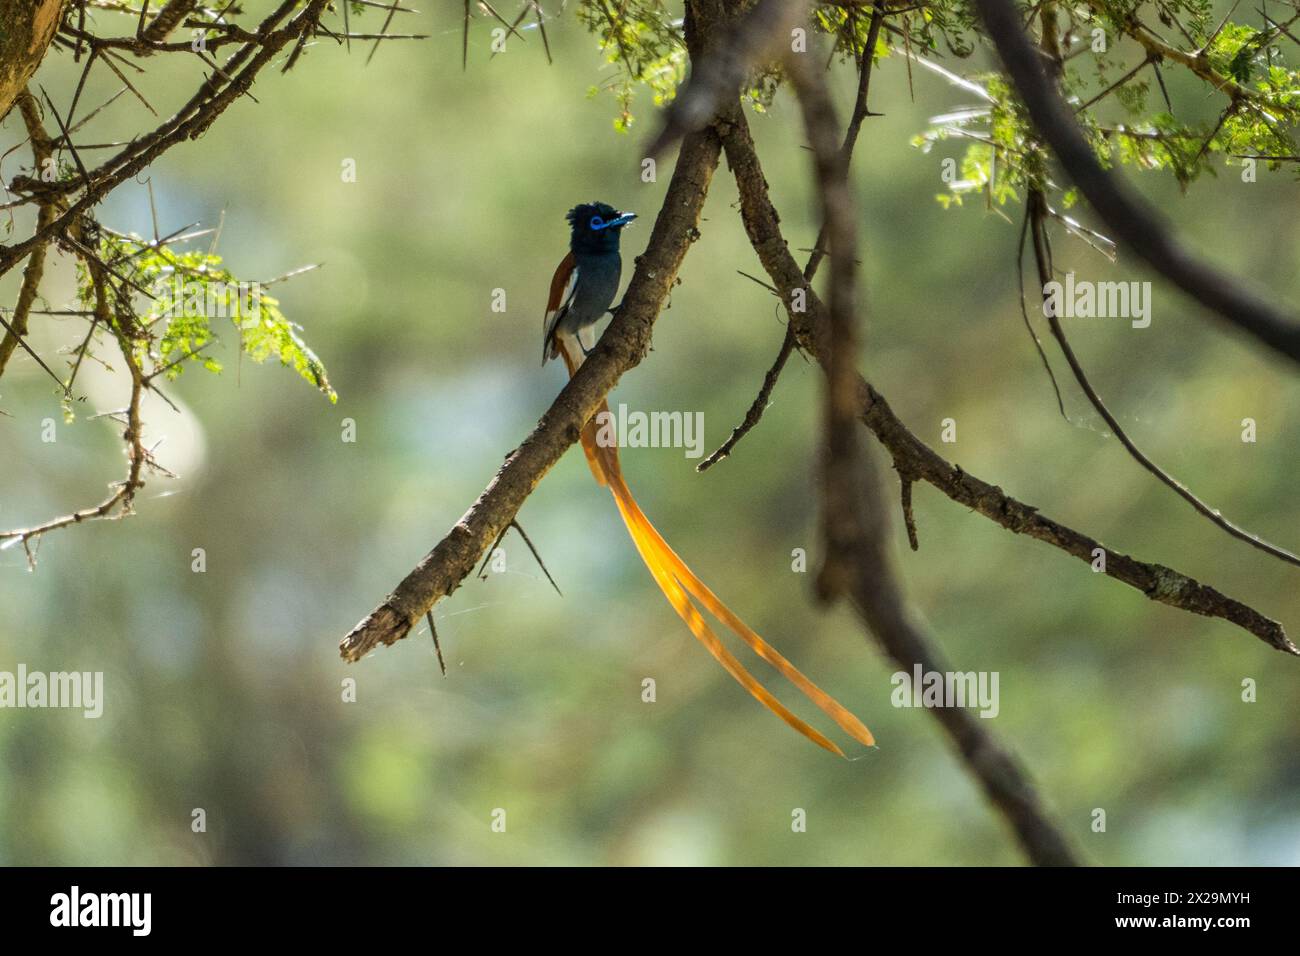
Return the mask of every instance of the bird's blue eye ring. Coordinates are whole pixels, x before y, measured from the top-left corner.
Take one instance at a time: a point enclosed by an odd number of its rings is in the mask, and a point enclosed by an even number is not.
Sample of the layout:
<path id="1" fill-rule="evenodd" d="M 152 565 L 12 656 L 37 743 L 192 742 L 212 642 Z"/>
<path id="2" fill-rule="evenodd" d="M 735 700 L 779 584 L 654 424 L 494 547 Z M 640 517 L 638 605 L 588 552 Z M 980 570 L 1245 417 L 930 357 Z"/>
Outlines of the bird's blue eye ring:
<path id="1" fill-rule="evenodd" d="M 602 217 L 598 216 L 593 216 L 589 223 L 589 227 L 593 230 L 597 231 L 605 228 L 605 223 Z"/>

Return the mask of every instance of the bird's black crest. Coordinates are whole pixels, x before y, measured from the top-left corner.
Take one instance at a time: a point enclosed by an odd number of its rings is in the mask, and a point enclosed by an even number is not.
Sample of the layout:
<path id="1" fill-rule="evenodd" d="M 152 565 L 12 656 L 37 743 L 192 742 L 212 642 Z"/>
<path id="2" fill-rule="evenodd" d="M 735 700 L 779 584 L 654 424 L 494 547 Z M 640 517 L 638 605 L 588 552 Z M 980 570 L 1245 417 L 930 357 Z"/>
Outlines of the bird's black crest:
<path id="1" fill-rule="evenodd" d="M 571 226 L 585 225 L 592 216 L 596 215 L 607 221 L 617 217 L 619 214 L 617 209 L 605 203 L 596 201 L 589 203 L 577 205 L 566 213 L 566 219 Z"/>

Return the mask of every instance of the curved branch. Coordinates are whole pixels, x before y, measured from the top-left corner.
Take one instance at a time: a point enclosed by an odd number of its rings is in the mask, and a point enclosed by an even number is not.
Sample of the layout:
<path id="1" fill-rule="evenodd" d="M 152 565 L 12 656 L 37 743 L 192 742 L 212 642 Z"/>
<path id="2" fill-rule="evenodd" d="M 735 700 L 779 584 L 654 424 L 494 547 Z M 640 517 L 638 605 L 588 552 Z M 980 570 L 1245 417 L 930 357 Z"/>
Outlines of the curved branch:
<path id="1" fill-rule="evenodd" d="M 857 241 L 851 193 L 848 186 L 846 154 L 836 148 L 837 127 L 828 90 L 820 74 L 792 56 L 787 69 L 797 92 L 813 157 L 831 263 L 826 404 L 826 498 L 823 527 L 828 552 L 817 585 L 824 599 L 844 590 L 866 626 L 890 657 L 909 672 L 919 666 L 923 672 L 952 672 L 951 667 L 912 613 L 892 559 L 888 518 L 874 461 L 859 447 L 856 417 L 857 300 L 856 273 Z M 1025 769 L 976 715 L 962 708 L 935 708 L 932 712 L 952 738 L 968 768 L 1015 833 L 1031 863 L 1042 866 L 1072 866 L 1080 863 L 1061 830 L 1048 816 Z M 757 170 L 756 153 L 750 166 Z"/>
<path id="2" fill-rule="evenodd" d="M 1096 390 L 1075 353 L 1054 310 L 1048 306 L 1048 285 L 1053 279 L 1052 253 L 1046 229 L 1046 199 L 1040 188 L 1032 187 L 1027 196 L 1026 221 L 1030 228 L 1035 261 L 1044 302 L 1044 309 L 1050 328 L 1078 384 L 1092 405 L 1130 456 L 1144 469 L 1186 501 L 1201 515 L 1231 536 L 1289 564 L 1300 566 L 1300 556 L 1271 543 L 1227 518 L 1217 509 L 1212 508 L 1180 481 L 1152 460 L 1131 438 Z"/>
<path id="3" fill-rule="evenodd" d="M 118 345 L 131 380 L 131 387 L 127 407 L 122 410 L 124 429 L 122 436 L 126 447 L 128 467 L 125 479 L 115 483 L 113 492 L 98 505 L 73 512 L 37 525 L 0 533 L 0 548 L 6 548 L 19 544 L 23 546 L 30 567 L 34 568 L 36 559 L 32 544 L 48 533 L 74 524 L 123 516 L 131 513 L 135 495 L 144 485 L 143 469 L 146 465 L 157 468 L 148 449 L 143 445 L 143 424 L 141 414 L 141 399 L 148 384 L 123 321 L 114 322 L 110 308 L 107 274 L 101 263 L 90 257 L 83 257 L 85 268 L 90 272 L 94 298 L 94 312 L 97 323 L 110 330 Z"/>
<path id="4" fill-rule="evenodd" d="M 759 391 L 740 424 L 735 427 L 728 439 L 696 467 L 697 472 L 704 472 L 730 455 L 738 442 L 759 423 L 770 401 L 773 390 L 796 344 L 793 327 L 788 326 L 779 352 L 765 376 Z"/>
<path id="5" fill-rule="evenodd" d="M 1165 278 L 1224 319 L 1294 361 L 1300 363 L 1300 325 L 1295 318 L 1239 284 L 1237 280 L 1185 250 L 1156 215 L 1119 177 L 1102 169 L 1069 110 L 1044 72 L 1041 53 L 1030 43 L 1020 23 L 1019 14 L 1011 0 L 976 0 L 976 5 L 1019 94 L 1037 128 L 1099 216 L 1105 221 L 1115 238 L 1127 244 Z"/>
<path id="6" fill-rule="evenodd" d="M 870 113 L 868 102 L 874 59 L 874 51 L 885 13 L 880 0 L 874 0 L 872 13 L 864 46 L 858 53 L 858 85 L 854 108 L 841 147 L 844 164 L 849 163 L 864 120 Z M 702 472 L 729 456 L 741 439 L 759 423 L 766 409 L 775 386 L 796 343 L 793 328 L 789 326 L 778 354 L 764 379 L 758 394 L 741 422 L 722 445 L 697 466 L 697 471 Z M 806 282 L 811 283 L 823 259 L 828 238 L 827 227 L 823 224 L 803 272 Z"/>
<path id="7" fill-rule="evenodd" d="M 827 374 L 824 533 L 827 555 L 817 586 L 823 599 L 846 592 L 866 627 L 900 666 L 942 671 L 950 670 L 909 609 L 890 558 L 887 516 L 872 463 L 858 445 L 855 359 L 856 289 L 856 237 L 846 172 L 849 149 L 838 149 L 833 111 L 824 79 L 793 57 L 785 65 L 795 85 L 815 157 L 814 167 L 831 261 L 831 316 L 818 305 L 820 351 L 816 354 Z M 967 766 L 1013 829 L 1030 860 L 1039 865 L 1078 865 L 1078 860 L 1061 833 L 1046 815 L 1025 770 L 975 716 L 961 708 L 937 708 L 933 713 L 949 734 Z M 740 188 L 745 227 L 765 266 L 778 260 L 789 270 L 769 270 L 790 315 L 790 329 L 800 338 L 807 338 L 807 329 L 796 318 L 807 314 L 790 308 L 795 288 L 804 289 L 809 299 L 816 300 L 786 247 L 740 104 L 734 98 L 719 122 L 727 157 Z M 727 23 L 721 0 L 691 0 L 687 7 L 716 26 Z M 728 0 L 726 7 L 734 16 L 741 0 Z M 731 29 L 744 29 L 748 21 L 741 17 Z M 765 217 L 766 231 L 755 228 L 759 216 Z"/>

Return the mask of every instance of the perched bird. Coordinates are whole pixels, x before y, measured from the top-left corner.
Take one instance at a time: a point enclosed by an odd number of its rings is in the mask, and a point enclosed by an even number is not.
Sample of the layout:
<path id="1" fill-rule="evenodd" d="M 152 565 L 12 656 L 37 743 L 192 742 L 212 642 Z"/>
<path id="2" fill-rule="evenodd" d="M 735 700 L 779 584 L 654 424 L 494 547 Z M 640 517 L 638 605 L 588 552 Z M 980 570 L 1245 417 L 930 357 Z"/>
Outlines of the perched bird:
<path id="1" fill-rule="evenodd" d="M 843 750 L 780 703 L 722 643 L 699 611 L 695 601 L 732 631 L 759 656 L 792 682 L 804 695 L 855 740 L 872 747 L 875 739 L 865 725 L 830 695 L 820 689 L 730 610 L 691 570 L 671 548 L 640 509 L 623 476 L 616 441 L 609 442 L 607 429 L 598 442 L 597 421 L 611 423 L 608 406 L 604 401 L 580 434 L 583 450 L 597 483 L 609 488 L 635 546 L 659 588 L 681 619 L 716 660 L 763 705 L 818 746 L 844 757 Z M 602 203 L 578 205 L 566 216 L 571 226 L 571 249 L 553 277 L 544 323 L 544 361 L 557 356 L 563 357 L 571 378 L 595 344 L 594 325 L 609 309 L 620 281 L 619 232 L 634 216 Z"/>
<path id="2" fill-rule="evenodd" d="M 620 235 L 624 227 L 637 217 L 634 213 L 621 213 L 607 204 L 596 202 L 575 206 L 566 216 L 571 228 L 570 252 L 561 263 L 552 281 L 550 300 L 544 322 L 543 364 L 558 354 L 555 341 L 557 334 L 564 333 L 576 339 L 584 355 L 589 353 L 595 342 L 594 325 L 608 312 L 619 286 L 621 276 Z"/>

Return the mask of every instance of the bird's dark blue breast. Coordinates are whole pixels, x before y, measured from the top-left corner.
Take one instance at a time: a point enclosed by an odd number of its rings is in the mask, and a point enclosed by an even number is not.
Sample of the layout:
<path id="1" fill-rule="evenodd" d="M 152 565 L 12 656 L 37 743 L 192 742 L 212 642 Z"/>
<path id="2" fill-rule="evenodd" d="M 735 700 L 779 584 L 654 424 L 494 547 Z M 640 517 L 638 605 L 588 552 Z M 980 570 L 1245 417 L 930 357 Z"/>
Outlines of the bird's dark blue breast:
<path id="1" fill-rule="evenodd" d="M 580 327 L 597 322 L 610 307 L 617 292 L 621 274 L 621 256 L 616 250 L 595 255 L 587 254 L 575 254 L 578 279 L 566 324 L 573 328 Z"/>

